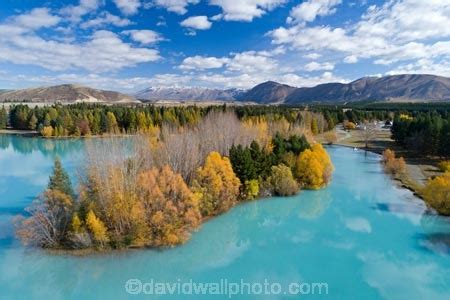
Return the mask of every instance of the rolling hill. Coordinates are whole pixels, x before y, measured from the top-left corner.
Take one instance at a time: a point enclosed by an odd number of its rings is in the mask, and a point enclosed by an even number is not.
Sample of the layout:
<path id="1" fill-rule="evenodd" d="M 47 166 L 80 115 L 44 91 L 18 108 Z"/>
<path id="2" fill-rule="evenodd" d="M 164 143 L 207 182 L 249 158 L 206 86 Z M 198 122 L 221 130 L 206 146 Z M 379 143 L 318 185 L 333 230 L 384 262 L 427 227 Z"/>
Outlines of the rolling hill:
<path id="1" fill-rule="evenodd" d="M 117 92 L 101 90 L 77 85 L 65 84 L 66 85 L 61 85 L 46 87 L 31 88 L 0 93 L 0 102 L 28 102 L 51 103 L 59 102 L 66 103 L 88 102 L 91 103 L 132 103 L 139 102 L 134 97 Z"/>

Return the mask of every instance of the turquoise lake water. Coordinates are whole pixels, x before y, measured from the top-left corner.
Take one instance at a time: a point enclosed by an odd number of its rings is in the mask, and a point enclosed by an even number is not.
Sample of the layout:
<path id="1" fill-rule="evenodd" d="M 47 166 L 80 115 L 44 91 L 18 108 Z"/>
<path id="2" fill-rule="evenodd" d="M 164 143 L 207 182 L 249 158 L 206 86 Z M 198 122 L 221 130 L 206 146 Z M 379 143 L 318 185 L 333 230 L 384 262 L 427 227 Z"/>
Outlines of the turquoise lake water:
<path id="1" fill-rule="evenodd" d="M 226 299 L 229 295 L 205 296 L 128 294 L 124 286 L 129 279 L 137 279 L 144 283 L 143 293 L 157 282 L 180 283 L 192 282 L 197 283 L 220 282 L 226 279 L 231 283 L 276 283 L 283 289 L 280 293 L 262 296 L 257 294 L 248 295 L 248 286 L 242 289 L 247 294 L 232 297 L 232 299 L 401 299 L 450 299 L 450 220 L 426 212 L 423 202 L 406 190 L 397 188 L 381 169 L 378 155 L 341 147 L 328 148 L 336 169 L 330 186 L 320 191 L 303 191 L 295 197 L 259 200 L 235 207 L 231 211 L 204 224 L 186 245 L 162 251 L 141 250 L 85 257 L 55 256 L 39 250 L 22 247 L 14 237 L 12 218 L 23 210 L 45 187 L 56 155 L 62 158 L 64 167 L 74 176 L 83 154 L 84 142 L 80 140 L 61 140 L 57 141 L 0 135 L 0 299 Z M 303 295 L 284 294 L 291 283 L 327 283 L 329 294 L 309 293 L 306 288 Z"/>

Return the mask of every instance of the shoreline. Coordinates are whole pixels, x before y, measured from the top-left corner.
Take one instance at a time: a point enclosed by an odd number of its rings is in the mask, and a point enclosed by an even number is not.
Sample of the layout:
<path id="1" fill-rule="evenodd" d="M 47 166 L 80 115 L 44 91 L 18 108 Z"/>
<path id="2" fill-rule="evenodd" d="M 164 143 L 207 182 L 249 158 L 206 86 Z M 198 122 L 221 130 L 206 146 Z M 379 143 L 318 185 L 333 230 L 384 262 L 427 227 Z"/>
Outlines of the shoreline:
<path id="1" fill-rule="evenodd" d="M 61 140 L 66 139 L 80 139 L 99 138 L 122 137 L 130 137 L 139 135 L 137 134 L 106 134 L 100 135 L 78 136 L 51 136 L 47 137 L 40 135 L 37 131 L 27 130 L 6 129 L 2 129 L 1 131 L 0 129 L 0 135 L 7 135 L 18 136 L 28 138 L 36 138 L 47 139 L 52 140 L 52 139 L 56 140 L 61 139 Z"/>
<path id="2" fill-rule="evenodd" d="M 60 248 L 56 249 L 48 248 L 42 248 L 35 246 L 31 246 L 49 255 L 78 257 L 99 256 L 122 254 L 127 254 L 131 252 L 147 250 L 158 251 L 163 251 L 175 248 L 176 247 L 181 247 L 191 241 L 191 237 L 182 243 L 176 245 L 155 247 L 147 246 L 135 246 L 120 248 L 94 248 L 96 247 L 82 249 Z M 228 213 L 233 209 L 250 203 L 256 201 L 269 201 L 276 196 L 265 196 L 255 199 L 238 202 L 227 211 L 217 215 L 208 216 L 202 218 L 200 227 L 192 232 L 191 236 L 197 233 L 203 225 L 220 216 Z M 427 211 L 433 212 L 437 214 L 433 208 L 414 190 L 408 186 L 403 184 L 403 183 L 399 178 L 391 176 L 383 172 L 384 176 L 389 176 L 395 186 L 408 189 L 417 197 L 423 201 L 427 207 Z M 324 146 L 337 147 L 354 148 L 353 146 L 336 143 L 336 144 L 326 145 Z M 379 155 L 381 154 L 370 149 L 358 148 L 358 150 L 365 151 Z M 305 189 L 300 189 L 293 197 L 297 196 Z M 328 185 L 322 187 L 326 189 Z"/>
<path id="3" fill-rule="evenodd" d="M 399 157 L 404 157 L 406 165 L 406 174 L 394 176 L 387 174 L 397 186 L 412 191 L 415 196 L 421 199 L 429 206 L 421 194 L 421 190 L 425 185 L 429 178 L 440 174 L 440 173 L 436 166 L 436 161 L 432 158 L 424 158 L 418 157 L 404 149 L 399 147 L 391 138 L 390 130 L 383 129 L 379 129 L 374 137 L 370 141 L 367 149 L 361 135 L 362 131 L 354 130 L 346 131 L 340 127 L 336 127 L 336 131 L 338 136 L 338 141 L 332 144 L 347 147 L 374 153 L 380 155 L 386 149 L 390 149 L 395 151 Z"/>

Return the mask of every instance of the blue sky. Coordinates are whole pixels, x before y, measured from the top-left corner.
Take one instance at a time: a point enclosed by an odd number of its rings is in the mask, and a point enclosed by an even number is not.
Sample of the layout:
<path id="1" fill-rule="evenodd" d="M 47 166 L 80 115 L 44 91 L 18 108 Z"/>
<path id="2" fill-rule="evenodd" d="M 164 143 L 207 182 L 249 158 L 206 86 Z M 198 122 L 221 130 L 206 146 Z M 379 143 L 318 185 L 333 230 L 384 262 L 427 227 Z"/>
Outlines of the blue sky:
<path id="1" fill-rule="evenodd" d="M 263 81 L 272 80 L 296 86 L 311 86 L 325 82 L 347 82 L 362 77 L 406 73 L 423 73 L 450 76 L 450 2 L 446 0 L 309 0 L 305 1 L 271 0 L 75 0 L 68 1 L 2 0 L 0 11 L 0 88 L 9 89 L 66 83 L 76 83 L 94 87 L 132 92 L 151 86 L 192 86 L 226 88 L 249 88 Z"/>

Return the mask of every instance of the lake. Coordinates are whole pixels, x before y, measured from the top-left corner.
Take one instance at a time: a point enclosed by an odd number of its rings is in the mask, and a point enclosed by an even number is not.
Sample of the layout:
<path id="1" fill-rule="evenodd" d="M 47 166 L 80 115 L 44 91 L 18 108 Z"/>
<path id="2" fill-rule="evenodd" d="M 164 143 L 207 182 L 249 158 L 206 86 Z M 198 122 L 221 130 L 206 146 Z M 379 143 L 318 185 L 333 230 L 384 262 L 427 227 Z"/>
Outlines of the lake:
<path id="1" fill-rule="evenodd" d="M 266 199 L 242 204 L 203 225 L 186 245 L 166 250 L 139 250 L 81 257 L 66 255 L 52 255 L 44 251 L 23 247 L 14 237 L 12 221 L 45 188 L 55 156 L 60 156 L 64 166 L 74 178 L 83 155 L 85 141 L 81 140 L 48 140 L 0 135 L 0 299 L 186 299 L 187 295 L 148 295 L 157 283 L 179 284 L 188 293 L 185 283 L 218 283 L 223 282 L 251 284 L 252 294 L 247 285 L 243 287 L 244 295 L 231 297 L 235 299 L 260 299 L 258 287 L 267 282 L 274 287 L 281 287 L 282 291 L 274 290 L 263 299 L 293 299 L 300 296 L 285 291 L 295 283 L 302 287 L 303 297 L 309 299 L 448 299 L 450 295 L 450 219 L 427 213 L 425 205 L 408 190 L 398 188 L 383 172 L 376 154 L 336 146 L 327 148 L 335 166 L 333 181 L 327 188 L 317 191 L 302 191 L 295 197 Z M 329 293 L 309 290 L 313 283 L 326 283 Z M 131 293 L 142 292 L 138 295 L 128 293 L 125 287 L 130 278 L 142 290 L 130 289 Z M 190 298 L 225 299 L 232 295 L 209 296 Z"/>

